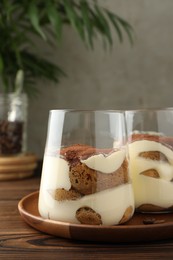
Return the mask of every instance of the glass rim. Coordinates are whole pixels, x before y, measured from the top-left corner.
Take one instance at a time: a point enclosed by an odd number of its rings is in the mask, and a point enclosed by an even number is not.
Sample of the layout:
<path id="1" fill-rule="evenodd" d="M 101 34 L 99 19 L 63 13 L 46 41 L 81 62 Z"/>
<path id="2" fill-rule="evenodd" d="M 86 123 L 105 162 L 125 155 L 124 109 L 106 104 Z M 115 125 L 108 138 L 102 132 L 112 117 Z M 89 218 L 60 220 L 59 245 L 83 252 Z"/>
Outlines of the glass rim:
<path id="1" fill-rule="evenodd" d="M 95 113 L 93 112 L 102 113 L 118 113 L 122 114 L 125 113 L 125 110 L 115 110 L 111 109 L 113 110 L 105 109 L 106 110 L 102 109 L 98 110 L 100 109 L 93 110 L 95 109 L 74 109 L 68 108 L 70 109 L 52 109 L 48 111 L 51 112 L 71 112 L 76 113 L 74 112 L 78 113 L 76 112 L 81 113 L 79 112 L 88 113 Z"/>
<path id="2" fill-rule="evenodd" d="M 132 112 L 130 113 L 135 112 L 151 112 L 149 111 L 154 112 L 162 112 L 169 111 L 167 112 L 171 111 L 169 112 L 173 111 L 173 107 L 157 107 L 155 108 L 148 108 L 134 109 L 128 109 L 130 110 L 126 109 L 125 112 L 125 113 Z"/>

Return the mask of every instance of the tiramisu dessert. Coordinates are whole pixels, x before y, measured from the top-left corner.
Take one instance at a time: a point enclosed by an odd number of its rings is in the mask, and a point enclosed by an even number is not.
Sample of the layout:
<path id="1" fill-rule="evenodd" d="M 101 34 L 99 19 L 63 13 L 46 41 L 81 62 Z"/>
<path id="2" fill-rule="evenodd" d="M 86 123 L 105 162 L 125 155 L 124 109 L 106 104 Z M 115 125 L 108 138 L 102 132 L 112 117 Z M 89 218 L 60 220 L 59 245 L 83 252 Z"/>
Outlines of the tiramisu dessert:
<path id="1" fill-rule="evenodd" d="M 115 225 L 123 223 L 127 221 L 132 217 L 134 210 L 134 201 L 131 181 L 130 181 L 125 149 L 97 149 L 93 147 L 84 145 L 74 145 L 62 149 L 54 156 L 45 155 L 44 159 L 40 189 L 39 202 L 39 211 L 42 217 L 66 222 L 96 225 Z"/>
<path id="2" fill-rule="evenodd" d="M 130 171 L 132 179 L 134 191 L 135 199 L 135 206 L 137 211 L 144 212 L 158 212 L 173 211 L 173 138 L 167 137 L 162 135 L 151 133 L 136 133 L 131 136 L 129 147 L 130 163 Z"/>

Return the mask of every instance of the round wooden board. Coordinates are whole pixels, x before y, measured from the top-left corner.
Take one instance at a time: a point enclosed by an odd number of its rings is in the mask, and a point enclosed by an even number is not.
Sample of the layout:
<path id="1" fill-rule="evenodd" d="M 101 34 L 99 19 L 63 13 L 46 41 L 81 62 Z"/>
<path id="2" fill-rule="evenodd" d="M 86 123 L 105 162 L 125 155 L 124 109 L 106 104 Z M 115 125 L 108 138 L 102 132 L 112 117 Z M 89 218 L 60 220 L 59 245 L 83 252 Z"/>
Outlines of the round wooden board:
<path id="1" fill-rule="evenodd" d="M 5 165 L 1 166 L 0 164 L 0 176 L 3 172 L 3 174 L 8 173 L 6 174 L 11 173 L 15 173 L 23 171 L 30 171 L 35 169 L 37 165 L 37 163 L 34 163 L 30 164 L 20 164 L 16 165 L 18 164 L 14 165 Z"/>
<path id="2" fill-rule="evenodd" d="M 34 173 L 34 171 L 25 171 L 21 172 L 16 172 L 4 173 L 0 173 L 0 181 L 11 180 L 22 179 L 31 177 Z"/>
<path id="3" fill-rule="evenodd" d="M 25 154 L 21 154 L 12 156 L 0 156 L 0 166 L 6 166 L 22 164 L 31 164 L 35 163 L 38 159 L 36 155 L 31 153 L 23 153 Z"/>
<path id="4" fill-rule="evenodd" d="M 134 214 L 133 218 L 125 224 L 116 226 L 104 226 L 89 225 L 75 224 L 64 222 L 56 221 L 48 219 L 43 219 L 40 215 L 38 211 L 38 201 L 39 191 L 32 193 L 22 199 L 18 204 L 18 208 L 21 215 L 24 221 L 34 228 L 42 232 L 52 235 L 70 239 L 91 241 L 104 242 L 114 242 L 118 243 L 131 242 L 143 242 L 167 239 L 169 238 L 173 238 L 173 214 L 159 214 L 155 215 L 149 214 Z M 164 220 L 164 223 L 156 224 L 150 224 L 146 225 L 142 222 L 147 218 L 154 218 L 159 221 L 160 220 Z"/>
<path id="5" fill-rule="evenodd" d="M 6 180 L 10 180 L 17 179 L 27 178 L 33 175 L 34 173 L 35 168 L 36 170 L 38 158 L 37 159 L 36 155 L 29 153 L 24 153 L 26 154 L 22 154 L 13 156 L 0 156 L 0 181 Z"/>

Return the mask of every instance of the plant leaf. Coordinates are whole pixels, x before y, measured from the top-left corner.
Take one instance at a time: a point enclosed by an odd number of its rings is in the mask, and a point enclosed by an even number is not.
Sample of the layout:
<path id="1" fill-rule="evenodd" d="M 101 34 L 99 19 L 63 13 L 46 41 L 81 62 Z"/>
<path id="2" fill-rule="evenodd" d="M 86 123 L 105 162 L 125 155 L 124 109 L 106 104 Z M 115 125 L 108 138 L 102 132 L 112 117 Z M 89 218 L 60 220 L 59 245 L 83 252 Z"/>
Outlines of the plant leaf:
<path id="1" fill-rule="evenodd" d="M 45 34 L 42 29 L 40 25 L 39 18 L 39 14 L 37 6 L 35 2 L 36 1 L 32 1 L 29 5 L 29 7 L 28 14 L 31 21 L 31 25 L 32 24 L 34 28 L 41 37 L 46 41 L 47 39 Z"/>
<path id="2" fill-rule="evenodd" d="M 47 11 L 48 17 L 55 31 L 58 42 L 61 38 L 62 32 L 62 21 L 61 16 L 57 11 L 51 1 L 48 1 L 47 4 Z"/>
<path id="3" fill-rule="evenodd" d="M 94 44 L 94 40 L 99 34 L 103 40 L 103 46 L 112 45 L 112 29 L 114 29 L 118 36 L 120 42 L 123 42 L 125 32 L 132 43 L 133 41 L 133 29 L 126 21 L 110 11 L 99 6 L 99 1 L 95 0 L 21 0 L 0 0 L 0 38 L 2 39 L 0 42 L 0 71 L 4 89 L 8 92 L 14 90 L 14 81 L 17 70 L 23 69 L 25 74 L 25 82 L 24 87 L 28 92 L 37 88 L 38 87 L 33 86 L 37 78 L 46 79 L 57 82 L 60 80 L 60 77 L 66 75 L 58 66 L 39 56 L 39 52 L 37 52 L 37 40 L 34 44 L 35 35 L 39 36 L 42 40 L 47 40 L 46 44 L 51 47 L 51 43 L 54 43 L 54 36 L 59 42 L 62 36 L 62 29 L 64 24 L 67 24 L 73 27 L 85 44 L 93 48 Z"/>
<path id="4" fill-rule="evenodd" d="M 3 59 L 1 53 L 0 56 L 0 74 L 2 74 L 4 68 L 4 64 Z"/>
<path id="5" fill-rule="evenodd" d="M 80 4 L 81 4 L 81 10 L 84 24 L 87 32 L 88 40 L 90 46 L 93 50 L 93 29 L 90 17 L 90 9 L 87 2 L 82 0 Z"/>
<path id="6" fill-rule="evenodd" d="M 81 21 L 80 17 L 78 17 L 78 15 L 73 6 L 73 1 L 66 0 L 62 1 L 64 2 L 64 6 L 66 11 L 67 17 L 68 17 L 73 28 L 78 32 L 80 36 L 83 41 L 85 40 L 85 34 L 82 22 Z"/>
<path id="7" fill-rule="evenodd" d="M 133 35 L 132 37 L 133 30 L 132 26 L 127 22 L 123 19 L 118 16 L 119 15 L 114 15 L 119 23 L 120 23 L 123 28 L 126 32 L 132 45 L 133 45 Z"/>
<path id="8" fill-rule="evenodd" d="M 120 42 L 122 43 L 123 41 L 123 36 L 120 28 L 119 27 L 118 23 L 115 18 L 115 17 L 112 13 L 107 10 L 106 11 L 106 12 L 110 20 L 117 32 L 118 37 Z"/>
<path id="9" fill-rule="evenodd" d="M 99 21 L 102 27 L 102 30 L 106 36 L 108 40 L 110 45 L 112 45 L 112 38 L 110 28 L 108 23 L 101 11 L 97 5 L 95 5 L 95 10 L 97 14 L 97 18 Z"/>

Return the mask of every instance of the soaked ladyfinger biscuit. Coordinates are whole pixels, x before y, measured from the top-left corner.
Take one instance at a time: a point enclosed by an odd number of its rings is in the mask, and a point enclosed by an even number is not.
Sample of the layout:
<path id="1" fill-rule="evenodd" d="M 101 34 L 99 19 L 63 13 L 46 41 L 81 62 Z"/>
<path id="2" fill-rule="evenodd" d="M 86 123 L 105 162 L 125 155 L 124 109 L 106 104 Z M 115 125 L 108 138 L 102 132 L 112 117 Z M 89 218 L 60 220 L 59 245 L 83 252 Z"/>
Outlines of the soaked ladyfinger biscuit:
<path id="1" fill-rule="evenodd" d="M 100 225 L 102 224 L 101 216 L 91 208 L 89 207 L 82 207 L 80 208 L 76 211 L 76 217 L 81 224 Z"/>

